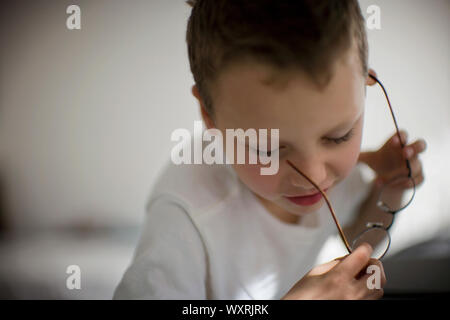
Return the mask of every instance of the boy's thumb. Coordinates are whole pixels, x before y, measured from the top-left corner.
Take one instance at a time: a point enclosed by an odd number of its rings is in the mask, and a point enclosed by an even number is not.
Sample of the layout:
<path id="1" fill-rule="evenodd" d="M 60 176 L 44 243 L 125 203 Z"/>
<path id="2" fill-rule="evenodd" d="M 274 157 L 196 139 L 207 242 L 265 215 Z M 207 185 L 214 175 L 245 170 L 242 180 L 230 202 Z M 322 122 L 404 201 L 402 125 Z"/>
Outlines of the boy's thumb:
<path id="1" fill-rule="evenodd" d="M 321 275 L 328 272 L 329 271 L 335 267 L 340 261 L 336 259 L 315 267 L 308 273 L 308 275 L 313 276 Z"/>

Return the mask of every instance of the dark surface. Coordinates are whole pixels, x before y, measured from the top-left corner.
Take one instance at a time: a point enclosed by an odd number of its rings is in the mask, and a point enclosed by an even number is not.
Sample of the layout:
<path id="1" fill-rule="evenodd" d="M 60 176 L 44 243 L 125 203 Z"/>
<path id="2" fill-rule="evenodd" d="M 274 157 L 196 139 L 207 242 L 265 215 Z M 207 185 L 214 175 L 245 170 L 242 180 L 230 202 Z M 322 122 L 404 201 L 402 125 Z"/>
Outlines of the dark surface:
<path id="1" fill-rule="evenodd" d="M 425 299 L 446 298 L 450 297 L 450 239 L 435 239 L 416 245 L 383 260 L 383 264 L 387 280 L 384 290 L 385 294 L 383 299 Z"/>

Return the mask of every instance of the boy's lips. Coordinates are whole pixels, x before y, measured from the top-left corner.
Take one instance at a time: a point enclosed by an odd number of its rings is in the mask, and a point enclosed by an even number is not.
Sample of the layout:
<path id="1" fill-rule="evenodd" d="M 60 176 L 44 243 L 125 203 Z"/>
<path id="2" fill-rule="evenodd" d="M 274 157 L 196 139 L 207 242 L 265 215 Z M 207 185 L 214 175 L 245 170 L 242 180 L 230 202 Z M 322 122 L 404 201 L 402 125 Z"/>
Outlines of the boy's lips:
<path id="1" fill-rule="evenodd" d="M 314 192 L 316 193 L 312 193 L 303 195 L 285 196 L 287 198 L 295 198 L 308 197 L 313 196 L 321 193 L 319 192 Z M 325 193 L 329 188 L 329 187 L 325 189 L 322 189 Z"/>
<path id="2" fill-rule="evenodd" d="M 285 198 L 298 205 L 302 205 L 303 206 L 308 205 L 312 205 L 318 202 L 322 198 L 322 194 L 319 192 L 315 192 L 317 193 L 307 195 L 299 196 L 285 196 Z M 325 192 L 330 188 L 325 188 L 327 189 L 323 189 L 324 193 Z"/>

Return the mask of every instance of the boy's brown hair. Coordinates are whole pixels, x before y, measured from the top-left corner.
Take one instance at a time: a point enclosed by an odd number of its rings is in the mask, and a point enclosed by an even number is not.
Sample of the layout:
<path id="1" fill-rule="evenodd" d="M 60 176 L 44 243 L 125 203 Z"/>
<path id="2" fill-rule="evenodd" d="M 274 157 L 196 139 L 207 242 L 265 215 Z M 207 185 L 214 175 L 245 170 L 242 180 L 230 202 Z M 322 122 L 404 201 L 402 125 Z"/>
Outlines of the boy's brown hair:
<path id="1" fill-rule="evenodd" d="M 192 11 L 188 22 L 186 38 L 191 71 L 208 113 L 213 116 L 213 102 L 210 95 L 211 85 L 220 73 L 231 63 L 247 58 L 267 64 L 280 70 L 300 70 L 306 73 L 320 88 L 325 86 L 332 76 L 332 66 L 338 57 L 356 41 L 362 66 L 362 74 L 366 77 L 368 70 L 367 62 L 368 58 L 367 39 L 363 17 L 357 0 L 191 0 L 186 2 L 192 6 Z"/>

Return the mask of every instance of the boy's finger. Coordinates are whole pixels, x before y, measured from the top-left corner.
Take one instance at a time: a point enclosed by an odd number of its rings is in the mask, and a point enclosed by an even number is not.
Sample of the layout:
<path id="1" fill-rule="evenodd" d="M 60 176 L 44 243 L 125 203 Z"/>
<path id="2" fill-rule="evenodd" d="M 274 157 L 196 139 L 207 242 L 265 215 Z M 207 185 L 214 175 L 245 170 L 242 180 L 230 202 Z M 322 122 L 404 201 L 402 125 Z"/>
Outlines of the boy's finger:
<path id="1" fill-rule="evenodd" d="M 386 283 L 386 277 L 384 269 L 382 262 L 376 259 L 370 259 L 368 266 L 369 265 L 374 265 L 378 266 L 380 270 L 381 282 L 381 287 L 384 287 Z M 367 274 L 367 270 L 366 268 L 366 272 Z"/>
<path id="2" fill-rule="evenodd" d="M 408 136 L 408 133 L 404 130 L 400 130 L 400 135 L 404 146 L 406 144 Z M 400 146 L 400 145 L 397 133 L 393 136 L 392 141 L 393 145 L 394 143 L 394 146 Z"/>
<path id="3" fill-rule="evenodd" d="M 339 257 L 334 259 L 334 261 L 341 261 L 347 257 L 348 255 L 347 253 L 347 255 Z"/>
<path id="4" fill-rule="evenodd" d="M 356 249 L 350 254 L 342 260 L 340 264 L 338 264 L 335 268 L 336 271 L 341 272 L 347 275 L 351 278 L 353 278 L 358 275 L 363 268 L 367 265 L 371 257 L 373 250 L 371 246 L 367 243 L 363 243 Z"/>
<path id="5" fill-rule="evenodd" d="M 421 139 L 417 141 L 404 148 L 403 152 L 404 158 L 405 156 L 408 160 L 409 159 L 418 154 L 426 150 L 426 142 L 422 139 Z"/>

